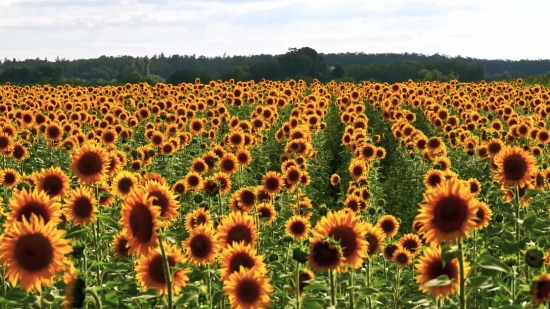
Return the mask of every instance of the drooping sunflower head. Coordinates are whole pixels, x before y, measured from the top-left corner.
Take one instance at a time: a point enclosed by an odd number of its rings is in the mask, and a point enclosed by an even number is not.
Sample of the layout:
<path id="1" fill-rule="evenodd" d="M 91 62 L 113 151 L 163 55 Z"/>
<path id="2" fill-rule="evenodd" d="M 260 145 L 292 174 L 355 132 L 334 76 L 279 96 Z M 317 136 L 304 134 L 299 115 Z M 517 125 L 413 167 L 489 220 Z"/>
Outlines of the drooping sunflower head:
<path id="1" fill-rule="evenodd" d="M 480 201 L 479 206 L 479 207 L 476 213 L 476 217 L 474 220 L 476 223 L 476 227 L 477 229 L 481 229 L 487 227 L 492 217 L 493 213 L 489 206 L 485 203 Z"/>
<path id="2" fill-rule="evenodd" d="M 160 215 L 160 208 L 153 205 L 153 199 L 148 197 L 148 192 L 140 188 L 141 189 L 132 190 L 123 203 L 121 211 L 121 224 L 125 232 L 129 238 L 128 244 L 130 248 L 130 253 L 135 253 L 138 255 L 145 255 L 152 249 L 158 248 L 158 234 L 157 230 L 160 226 L 159 220 L 157 219 Z"/>
<path id="3" fill-rule="evenodd" d="M 537 160 L 533 155 L 519 147 L 507 147 L 501 151 L 495 156 L 494 161 L 495 164 L 498 168 L 498 172 L 495 176 L 495 180 L 499 182 L 504 186 L 510 187 L 521 186 L 526 186 L 531 181 L 531 177 L 537 172 Z"/>
<path id="4" fill-rule="evenodd" d="M 84 184 L 90 185 L 101 181 L 107 174 L 110 161 L 110 157 L 108 152 L 93 142 L 87 142 L 74 151 L 70 168 L 80 181 Z"/>
<path id="5" fill-rule="evenodd" d="M 299 290 L 300 294 L 304 294 L 304 288 L 309 285 L 312 280 L 316 278 L 313 272 L 308 269 L 302 269 L 299 274 L 299 285 Z M 291 288 L 294 292 L 295 290 L 295 285 L 293 280 L 291 284 Z"/>
<path id="6" fill-rule="evenodd" d="M 383 250 L 383 243 L 385 239 L 385 234 L 383 230 L 377 226 L 373 226 L 373 225 L 369 223 L 365 223 L 365 240 L 367 241 L 368 245 L 366 252 L 369 257 L 371 257 L 377 254 Z"/>
<path id="7" fill-rule="evenodd" d="M 367 257 L 367 250 L 369 244 L 366 239 L 366 229 L 364 229 L 364 224 L 360 221 L 360 217 L 353 212 L 341 210 L 336 212 L 330 212 L 318 221 L 313 232 L 314 237 L 321 238 L 330 237 L 340 244 L 344 259 L 344 263 L 355 269 L 362 265 L 363 259 Z"/>
<path id="8" fill-rule="evenodd" d="M 391 215 L 384 215 L 378 220 L 377 225 L 379 228 L 383 230 L 386 236 L 386 238 L 390 238 L 396 235 L 399 229 L 399 223 L 395 217 Z"/>
<path id="9" fill-rule="evenodd" d="M 416 220 L 424 225 L 418 231 L 424 234 L 428 242 L 438 242 L 442 241 L 455 242 L 457 238 L 461 238 L 468 235 L 468 230 L 472 230 L 476 226 L 475 215 L 479 207 L 479 202 L 471 192 L 470 194 L 470 188 L 461 180 L 453 178 L 432 189 L 428 189 L 424 194 L 425 203 L 419 204 L 420 208 Z"/>
<path id="10" fill-rule="evenodd" d="M 66 199 L 63 207 L 63 211 L 67 220 L 79 225 L 84 226 L 95 221 L 95 215 L 98 211 L 97 206 L 98 201 L 96 200 L 94 192 L 88 187 L 81 186 L 70 191 Z"/>
<path id="11" fill-rule="evenodd" d="M 550 276 L 544 273 L 540 273 L 542 274 L 534 278 L 530 288 L 530 296 L 533 302 L 538 306 L 550 300 Z"/>
<path id="12" fill-rule="evenodd" d="M 222 248 L 225 248 L 233 243 L 243 241 L 247 244 L 254 245 L 258 237 L 258 232 L 256 226 L 255 226 L 253 217 L 245 213 L 239 212 L 231 212 L 230 214 L 222 218 L 220 225 L 217 228 L 219 241 Z"/>
<path id="13" fill-rule="evenodd" d="M 126 258 L 130 256 L 128 244 L 129 239 L 125 232 L 121 230 L 114 238 L 112 242 L 112 246 L 114 253 L 114 257 L 117 259 L 122 259 Z"/>
<path id="14" fill-rule="evenodd" d="M 84 276 L 79 275 L 74 267 L 70 267 L 70 269 L 66 270 L 63 276 L 63 280 L 66 285 L 65 290 L 65 298 L 62 305 L 65 309 L 82 308 L 86 297 L 86 281 Z"/>
<path id="15" fill-rule="evenodd" d="M 396 250 L 400 248 L 400 245 L 399 245 L 395 243 L 393 244 L 391 244 L 384 247 L 384 257 L 389 260 L 391 260 L 393 259 L 393 255 Z"/>
<path id="16" fill-rule="evenodd" d="M 192 230 L 188 239 L 183 242 L 183 248 L 186 250 L 189 262 L 200 266 L 214 263 L 217 254 L 219 250 L 219 245 L 217 236 L 211 225 L 200 225 Z"/>
<path id="17" fill-rule="evenodd" d="M 220 255 L 219 259 L 221 264 L 219 269 L 221 276 L 221 280 L 227 280 L 231 274 L 237 272 L 242 268 L 253 269 L 258 273 L 263 275 L 267 274 L 267 268 L 263 260 L 263 256 L 257 254 L 256 249 L 249 245 L 245 245 L 243 241 L 238 243 L 234 243 L 223 250 Z"/>
<path id="18" fill-rule="evenodd" d="M 156 181 L 148 181 L 143 188 L 148 194 L 148 199 L 153 199 L 153 205 L 160 209 L 160 215 L 162 218 L 161 226 L 168 226 L 175 221 L 178 215 L 178 210 L 180 206 L 176 199 L 175 194 L 171 191 L 169 186 L 165 184 L 160 183 Z"/>
<path id="19" fill-rule="evenodd" d="M 415 265 L 416 281 L 419 285 L 419 290 L 425 293 L 427 293 L 438 299 L 442 297 L 447 298 L 457 292 L 459 288 L 459 275 L 460 269 L 457 257 L 450 261 L 446 262 L 444 267 L 441 252 L 441 248 L 437 245 L 432 245 L 432 246 L 424 250 L 422 256 L 418 258 L 417 262 Z M 446 275 L 452 283 L 450 285 L 442 286 L 425 287 L 424 285 L 431 280 L 436 279 L 442 275 Z M 468 262 L 464 260 L 464 272 L 466 276 L 469 273 L 470 267 Z"/>
<path id="20" fill-rule="evenodd" d="M 309 265 L 313 270 L 318 271 L 336 270 L 343 265 L 345 258 L 343 252 L 338 243 L 334 241 L 329 239 L 311 238 L 309 242 L 310 244 L 308 260 Z"/>
<path id="21" fill-rule="evenodd" d="M 199 226 L 204 225 L 211 225 L 211 218 L 210 211 L 205 209 L 201 207 L 198 208 L 190 212 L 188 212 L 185 218 L 185 229 L 190 233 L 196 228 Z"/>
<path id="22" fill-rule="evenodd" d="M 163 265 L 163 259 L 161 251 L 158 248 L 145 255 L 141 255 L 137 260 L 135 268 L 136 278 L 142 290 L 153 288 L 157 289 L 160 295 L 165 295 L 168 291 L 168 287 Z M 176 265 L 185 263 L 185 258 L 181 251 L 177 246 L 166 243 L 164 246 L 169 268 L 171 272 Z M 191 270 L 187 269 L 179 269 L 175 271 L 171 281 L 172 291 L 173 295 L 178 295 L 189 279 L 186 274 Z"/>

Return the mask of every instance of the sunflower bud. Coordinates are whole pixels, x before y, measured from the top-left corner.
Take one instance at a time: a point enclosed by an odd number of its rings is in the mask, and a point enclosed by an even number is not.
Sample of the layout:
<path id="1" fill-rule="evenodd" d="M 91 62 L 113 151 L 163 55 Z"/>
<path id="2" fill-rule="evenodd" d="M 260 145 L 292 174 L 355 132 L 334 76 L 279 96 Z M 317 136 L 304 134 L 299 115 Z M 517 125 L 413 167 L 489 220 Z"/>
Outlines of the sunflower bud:
<path id="1" fill-rule="evenodd" d="M 300 248 L 295 248 L 294 247 L 292 256 L 294 260 L 300 263 L 306 263 L 308 259 L 308 253 L 304 251 Z"/>
<path id="2" fill-rule="evenodd" d="M 270 262 L 274 262 L 278 260 L 279 258 L 277 254 L 275 253 L 274 253 L 269 256 L 269 260 Z"/>
<path id="3" fill-rule="evenodd" d="M 526 264 L 530 267 L 532 268 L 536 268 L 537 269 L 542 267 L 544 263 L 544 256 L 543 252 L 537 249 L 530 249 L 526 251 L 524 255 Z"/>

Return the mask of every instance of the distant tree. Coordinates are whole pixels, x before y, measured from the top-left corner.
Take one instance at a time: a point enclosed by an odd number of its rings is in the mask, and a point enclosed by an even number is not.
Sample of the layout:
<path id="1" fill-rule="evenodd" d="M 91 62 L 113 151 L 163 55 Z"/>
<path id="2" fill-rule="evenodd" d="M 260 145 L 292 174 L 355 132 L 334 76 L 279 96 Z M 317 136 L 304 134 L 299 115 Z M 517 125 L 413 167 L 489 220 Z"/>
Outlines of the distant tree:
<path id="1" fill-rule="evenodd" d="M 308 75 L 310 70 L 313 66 L 314 62 L 310 57 L 305 54 L 298 51 L 290 51 L 282 55 L 280 55 L 277 59 L 278 64 L 280 65 L 286 77 L 295 77 L 299 75 Z"/>
<path id="2" fill-rule="evenodd" d="M 339 64 L 336 64 L 332 69 L 330 73 L 331 78 L 336 80 L 341 78 L 344 77 L 345 73 L 345 71 L 343 67 Z"/>
<path id="3" fill-rule="evenodd" d="M 194 83 L 196 78 L 200 78 L 201 82 L 206 83 L 212 80 L 211 76 L 207 74 L 202 72 L 198 72 L 193 69 L 185 68 L 187 69 L 179 69 L 175 71 L 166 79 L 166 83 L 176 85 L 183 83 Z"/>
<path id="4" fill-rule="evenodd" d="M 250 75 L 248 71 L 248 68 L 245 68 L 241 66 L 232 66 L 221 73 L 219 77 L 222 81 L 228 81 L 233 78 L 236 82 L 241 81 L 246 81 L 250 80 Z"/>
<path id="5" fill-rule="evenodd" d="M 249 69 L 250 80 L 251 79 L 255 81 L 259 81 L 263 78 L 270 80 L 280 80 L 284 78 L 284 72 L 281 66 L 275 62 L 269 61 L 265 61 L 252 65 Z"/>

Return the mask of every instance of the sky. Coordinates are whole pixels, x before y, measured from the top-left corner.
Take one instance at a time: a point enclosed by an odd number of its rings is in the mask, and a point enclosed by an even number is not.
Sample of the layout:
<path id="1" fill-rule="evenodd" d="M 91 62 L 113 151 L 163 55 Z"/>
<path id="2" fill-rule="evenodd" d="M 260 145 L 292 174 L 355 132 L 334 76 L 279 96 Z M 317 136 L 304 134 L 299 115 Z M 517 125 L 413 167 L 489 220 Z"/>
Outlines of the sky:
<path id="1" fill-rule="evenodd" d="M 77 59 L 124 55 L 139 56 L 165 54 L 217 56 L 227 55 L 282 54 L 290 47 L 310 47 L 322 53 L 355 52 L 374 53 L 412 53 L 457 55 L 488 59 L 550 59 L 550 43 L 547 21 L 550 10 L 550 0 L 439 0 L 435 1 L 411 0 L 227 0 L 209 1 L 187 0 L 0 0 L 0 59 L 57 58 Z"/>

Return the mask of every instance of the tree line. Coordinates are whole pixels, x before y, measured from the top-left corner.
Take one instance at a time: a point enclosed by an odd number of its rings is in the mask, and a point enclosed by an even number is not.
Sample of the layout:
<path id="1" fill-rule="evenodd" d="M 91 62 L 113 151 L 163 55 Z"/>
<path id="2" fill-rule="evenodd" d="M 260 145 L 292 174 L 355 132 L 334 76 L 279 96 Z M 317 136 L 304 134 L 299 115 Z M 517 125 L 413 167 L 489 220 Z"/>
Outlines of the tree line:
<path id="1" fill-rule="evenodd" d="M 177 83 L 194 81 L 197 77 L 204 81 L 216 79 L 241 81 L 266 79 L 279 80 L 298 78 L 308 81 L 315 79 L 326 81 L 334 79 L 340 81 L 360 81 L 367 80 L 392 83 L 405 81 L 411 79 L 416 81 L 429 80 L 445 81 L 455 79 L 465 82 L 496 79 L 510 79 L 519 77 L 540 76 L 550 71 L 550 60 L 523 60 L 519 61 L 478 59 L 440 55 L 426 55 L 410 53 L 398 54 L 376 54 L 354 53 L 322 54 L 309 47 L 289 48 L 286 53 L 279 55 L 265 55 L 208 57 L 191 55 L 175 55 L 167 56 L 162 53 L 153 57 L 107 56 L 91 59 L 70 60 L 57 58 L 52 61 L 45 59 L 10 60 L 6 59 L 0 61 L 0 83 L 10 82 L 14 84 L 43 84 L 100 85 L 145 82 L 153 84 L 160 82 Z"/>

